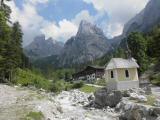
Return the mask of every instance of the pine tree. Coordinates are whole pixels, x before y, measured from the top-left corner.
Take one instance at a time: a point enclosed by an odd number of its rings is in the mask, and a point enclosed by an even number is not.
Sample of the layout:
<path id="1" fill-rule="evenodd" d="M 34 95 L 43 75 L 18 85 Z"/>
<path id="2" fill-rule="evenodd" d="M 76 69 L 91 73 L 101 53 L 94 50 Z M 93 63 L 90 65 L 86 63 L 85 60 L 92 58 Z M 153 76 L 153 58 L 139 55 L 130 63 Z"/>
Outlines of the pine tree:
<path id="1" fill-rule="evenodd" d="M 11 11 L 10 7 L 6 4 L 5 5 L 5 1 L 12 1 L 10 0 L 0 0 L 0 11 L 4 13 L 5 17 L 6 20 L 10 22 L 9 20 Z"/>
<path id="2" fill-rule="evenodd" d="M 6 63 L 6 56 L 5 56 L 7 51 L 6 46 L 7 48 L 7 44 L 8 44 L 11 37 L 10 32 L 11 34 L 11 30 L 7 23 L 4 12 L 0 11 L 0 80 L 3 81 L 6 76 L 6 70 L 7 72 Z"/>
<path id="3" fill-rule="evenodd" d="M 20 24 L 17 22 L 13 24 L 12 32 L 11 36 L 12 40 L 12 46 L 14 46 L 13 50 L 15 54 L 14 57 L 15 57 L 15 61 L 16 65 L 14 66 L 19 67 L 20 67 L 20 66 L 22 62 L 22 53 L 23 55 L 22 51 L 23 53 L 22 44 L 23 35 Z"/>
<path id="4" fill-rule="evenodd" d="M 128 40 L 128 44 L 131 51 L 131 55 L 135 58 L 140 66 L 140 73 L 144 72 L 148 67 L 148 63 L 147 48 L 147 41 L 143 36 L 142 34 L 137 32 L 134 32 L 130 34 L 127 39 Z"/>
<path id="5" fill-rule="evenodd" d="M 151 56 L 151 57 L 155 57 L 159 63 L 160 59 L 160 25 L 158 25 L 158 26 L 154 28 L 150 35 L 149 48 L 149 49 L 151 53 L 150 52 Z"/>

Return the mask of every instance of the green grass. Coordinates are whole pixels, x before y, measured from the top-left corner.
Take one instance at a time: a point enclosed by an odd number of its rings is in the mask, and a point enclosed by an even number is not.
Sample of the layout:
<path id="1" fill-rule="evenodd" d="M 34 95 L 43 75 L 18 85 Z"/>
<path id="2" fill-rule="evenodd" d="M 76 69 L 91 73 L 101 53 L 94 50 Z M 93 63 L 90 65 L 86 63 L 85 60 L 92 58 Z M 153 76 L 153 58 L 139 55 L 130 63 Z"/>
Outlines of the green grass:
<path id="1" fill-rule="evenodd" d="M 105 86 L 107 85 L 107 83 L 105 79 L 101 79 L 99 80 L 95 83 L 96 85 Z"/>
<path id="2" fill-rule="evenodd" d="M 90 93 L 94 92 L 99 89 L 99 88 L 92 86 L 85 85 L 81 88 L 80 89 L 81 91 L 86 93 Z"/>
<path id="3" fill-rule="evenodd" d="M 24 119 L 25 120 L 44 120 L 44 114 L 43 116 L 42 112 L 29 112 Z"/>

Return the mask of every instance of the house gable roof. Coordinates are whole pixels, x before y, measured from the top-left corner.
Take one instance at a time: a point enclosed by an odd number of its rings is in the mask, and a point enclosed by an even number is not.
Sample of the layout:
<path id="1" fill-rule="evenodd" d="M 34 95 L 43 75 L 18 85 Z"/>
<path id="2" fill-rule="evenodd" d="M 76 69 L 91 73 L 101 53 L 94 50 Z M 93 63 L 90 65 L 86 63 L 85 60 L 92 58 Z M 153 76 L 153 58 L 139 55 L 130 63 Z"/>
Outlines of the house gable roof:
<path id="1" fill-rule="evenodd" d="M 119 58 L 112 58 L 108 64 L 106 68 L 106 70 L 120 68 L 139 68 L 139 66 L 134 58 L 127 59 Z"/>
<path id="2" fill-rule="evenodd" d="M 100 71 L 104 71 L 105 69 L 105 67 L 95 66 L 87 66 L 85 69 L 74 74 L 71 76 L 77 76 L 75 75 L 79 76 L 87 74 L 89 72 L 93 73 L 92 72 L 92 71 L 99 70 Z"/>

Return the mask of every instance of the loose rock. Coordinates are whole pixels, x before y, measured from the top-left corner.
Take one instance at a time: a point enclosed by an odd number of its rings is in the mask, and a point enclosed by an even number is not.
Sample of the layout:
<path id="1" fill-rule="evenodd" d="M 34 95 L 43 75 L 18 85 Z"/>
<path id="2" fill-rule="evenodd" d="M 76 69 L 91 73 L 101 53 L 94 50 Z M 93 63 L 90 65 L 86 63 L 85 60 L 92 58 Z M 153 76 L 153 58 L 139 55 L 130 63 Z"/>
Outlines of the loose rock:
<path id="1" fill-rule="evenodd" d="M 115 107 L 120 101 L 122 97 L 122 93 L 119 91 L 108 91 L 108 89 L 107 88 L 103 88 L 101 89 L 97 91 L 96 91 L 94 95 L 95 95 L 95 104 L 99 105 L 99 107 L 103 107 L 102 108 L 106 106 L 113 107 Z"/>

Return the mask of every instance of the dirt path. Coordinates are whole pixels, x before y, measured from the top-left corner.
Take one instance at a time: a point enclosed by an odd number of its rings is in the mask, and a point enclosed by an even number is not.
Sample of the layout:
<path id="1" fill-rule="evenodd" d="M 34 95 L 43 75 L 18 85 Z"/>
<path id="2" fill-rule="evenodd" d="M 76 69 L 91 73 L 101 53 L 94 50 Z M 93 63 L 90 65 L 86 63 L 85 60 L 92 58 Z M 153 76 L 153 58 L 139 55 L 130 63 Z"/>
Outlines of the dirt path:
<path id="1" fill-rule="evenodd" d="M 45 119 L 49 118 L 53 118 L 54 116 L 52 112 L 53 111 L 57 112 L 56 111 L 56 105 L 50 100 L 49 99 L 45 93 L 41 92 L 39 95 L 38 91 L 35 91 L 23 88 L 16 87 L 12 87 L 5 85 L 0 85 L 0 120 L 21 120 L 25 118 L 28 113 L 34 111 L 38 112 L 40 111 L 44 113 Z"/>

